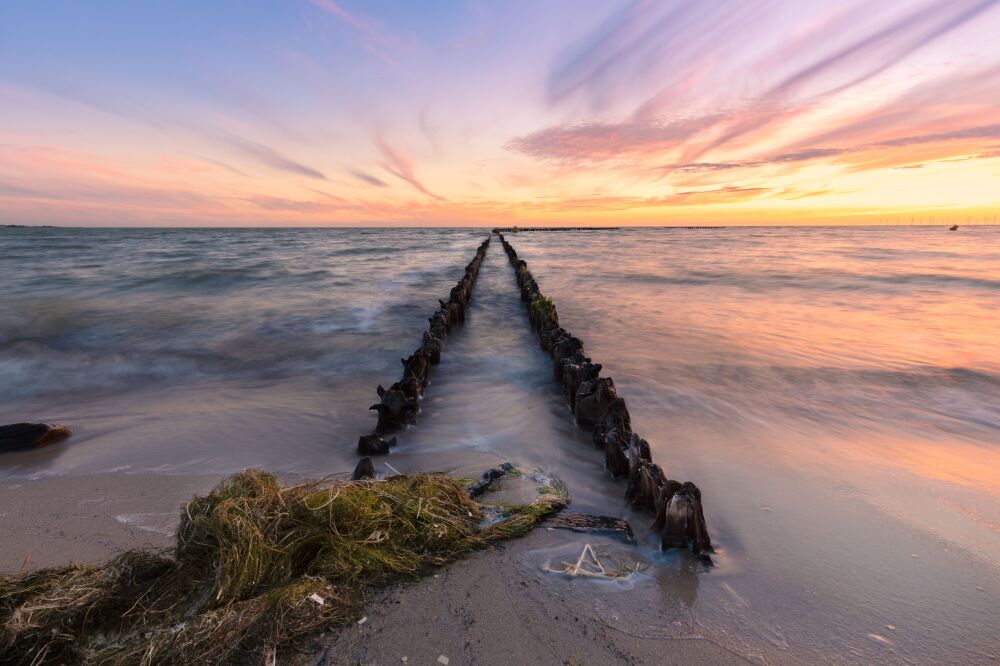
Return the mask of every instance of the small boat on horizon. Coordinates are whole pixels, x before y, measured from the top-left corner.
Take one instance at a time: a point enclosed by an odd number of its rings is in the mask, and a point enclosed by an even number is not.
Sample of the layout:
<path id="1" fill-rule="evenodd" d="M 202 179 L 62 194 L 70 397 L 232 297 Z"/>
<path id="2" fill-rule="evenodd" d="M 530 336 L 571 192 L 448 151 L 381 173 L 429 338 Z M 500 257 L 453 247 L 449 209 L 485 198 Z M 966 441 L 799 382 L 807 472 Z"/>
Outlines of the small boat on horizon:
<path id="1" fill-rule="evenodd" d="M 948 229 L 951 231 L 953 231 L 958 230 L 959 226 L 958 224 L 954 224 Z"/>

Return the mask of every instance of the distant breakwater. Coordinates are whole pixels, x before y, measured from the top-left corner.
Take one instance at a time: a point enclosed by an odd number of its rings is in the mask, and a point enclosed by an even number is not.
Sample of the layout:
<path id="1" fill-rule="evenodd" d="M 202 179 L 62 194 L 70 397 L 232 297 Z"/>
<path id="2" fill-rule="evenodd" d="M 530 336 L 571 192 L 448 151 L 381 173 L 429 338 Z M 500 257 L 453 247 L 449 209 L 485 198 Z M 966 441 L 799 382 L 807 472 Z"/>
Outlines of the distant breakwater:
<path id="1" fill-rule="evenodd" d="M 624 227 L 616 226 L 579 226 L 567 227 L 563 226 L 559 227 L 499 227 L 491 229 L 493 234 L 509 233 L 534 232 L 589 231 L 613 231 L 622 230 Z M 658 228 L 697 230 L 698 229 L 723 229 L 727 227 L 720 225 L 708 225 L 696 226 L 684 225 L 682 226 L 674 226 L 660 227 Z"/>
<path id="2" fill-rule="evenodd" d="M 565 231 L 597 231 L 618 230 L 622 227 L 584 227 L 579 226 L 575 227 L 500 227 L 492 229 L 492 233 L 497 234 L 503 233 L 538 232 Z"/>
<path id="3" fill-rule="evenodd" d="M 584 355 L 584 342 L 560 326 L 555 304 L 552 299 L 544 296 L 525 262 L 502 234 L 498 233 L 515 273 L 515 278 L 532 327 L 535 331 L 542 347 L 553 359 L 553 377 L 562 387 L 569 407 L 579 426 L 592 432 L 594 445 L 605 452 L 605 466 L 613 478 L 627 478 L 626 500 L 634 507 L 656 514 L 653 529 L 659 532 L 662 549 L 690 547 L 694 554 L 707 561 L 713 550 L 704 518 L 700 491 L 694 483 L 669 480 L 661 467 L 653 462 L 648 442 L 632 430 L 631 419 L 624 399 L 618 395 L 611 377 L 600 377 L 602 366 Z"/>

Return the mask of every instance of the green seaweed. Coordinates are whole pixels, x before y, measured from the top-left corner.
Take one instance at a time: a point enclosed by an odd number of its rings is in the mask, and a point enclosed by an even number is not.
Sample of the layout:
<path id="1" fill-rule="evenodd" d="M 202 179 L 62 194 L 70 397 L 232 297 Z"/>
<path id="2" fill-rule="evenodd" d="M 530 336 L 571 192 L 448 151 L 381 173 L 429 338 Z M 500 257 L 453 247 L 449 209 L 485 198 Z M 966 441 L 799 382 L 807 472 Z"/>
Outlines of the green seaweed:
<path id="1" fill-rule="evenodd" d="M 530 311 L 532 318 L 538 321 L 555 321 L 558 319 L 555 305 L 552 299 L 548 297 L 538 296 L 530 302 Z"/>
<path id="2" fill-rule="evenodd" d="M 249 469 L 226 479 L 207 495 L 193 498 L 183 508 L 173 553 L 131 550 L 102 565 L 56 567 L 16 576 L 0 576 L 0 651 L 6 663 L 89 663 L 112 664 L 223 663 L 258 662 L 303 634 L 355 620 L 368 589 L 394 580 L 413 579 L 495 541 L 525 535 L 543 517 L 567 504 L 566 488 L 554 483 L 532 504 L 507 507 L 505 519 L 481 530 L 482 507 L 467 497 L 462 482 L 437 474 L 397 475 L 384 480 L 320 482 L 283 486 L 269 473 Z"/>

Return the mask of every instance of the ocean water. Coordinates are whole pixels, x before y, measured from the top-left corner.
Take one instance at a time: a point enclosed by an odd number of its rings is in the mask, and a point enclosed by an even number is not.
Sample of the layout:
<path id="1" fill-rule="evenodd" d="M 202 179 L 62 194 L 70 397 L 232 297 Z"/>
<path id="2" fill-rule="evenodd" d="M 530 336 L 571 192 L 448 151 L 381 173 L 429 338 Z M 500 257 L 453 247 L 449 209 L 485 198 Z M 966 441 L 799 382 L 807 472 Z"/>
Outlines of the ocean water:
<path id="1" fill-rule="evenodd" d="M 508 236 L 572 331 L 626 397 L 636 431 L 644 436 L 669 477 L 695 481 L 703 491 L 709 528 L 720 552 L 710 570 L 675 554 L 664 557 L 646 536 L 629 553 L 648 567 L 634 588 L 657 591 L 638 633 L 696 631 L 763 663 L 997 663 L 1000 655 L 1000 227 L 882 227 L 878 228 L 657 229 L 516 234 Z M 250 466 L 317 476 L 351 471 L 357 436 L 374 426 L 375 385 L 394 382 L 437 303 L 453 285 L 487 232 L 467 229 L 165 230 L 0 229 L 0 421 L 59 421 L 76 429 L 69 443 L 0 458 L 0 475 L 9 478 L 107 473 L 156 474 L 224 473 Z M 648 519 L 624 507 L 622 486 L 604 475 L 602 456 L 572 423 L 526 320 L 503 249 L 494 242 L 480 274 L 466 325 L 450 335 L 417 419 L 388 460 L 397 469 L 478 470 L 501 459 L 542 468 L 566 480 L 578 510 L 625 516 L 639 527 Z M 629 597 L 593 588 L 614 618 L 628 613 Z"/>

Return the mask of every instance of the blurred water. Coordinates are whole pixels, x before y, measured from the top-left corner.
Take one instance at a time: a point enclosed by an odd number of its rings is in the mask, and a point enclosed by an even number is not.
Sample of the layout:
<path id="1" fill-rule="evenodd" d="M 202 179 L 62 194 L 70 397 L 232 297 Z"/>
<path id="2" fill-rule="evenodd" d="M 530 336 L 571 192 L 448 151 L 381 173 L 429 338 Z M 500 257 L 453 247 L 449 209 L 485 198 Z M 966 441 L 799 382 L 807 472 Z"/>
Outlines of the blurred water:
<path id="1" fill-rule="evenodd" d="M 149 385 L 204 380 L 310 376 L 321 379 L 335 373 L 385 368 L 404 333 L 411 336 L 429 312 L 429 295 L 443 291 L 460 276 L 471 241 L 483 233 L 407 230 L 398 232 L 301 230 L 294 231 L 10 229 L 0 232 L 3 292 L 0 296 L 0 373 L 6 380 L 0 388 L 0 399 L 90 390 L 114 391 Z"/>
<path id="2" fill-rule="evenodd" d="M 703 491 L 713 536 L 725 550 L 717 571 L 701 580 L 696 607 L 705 623 L 766 662 L 769 648 L 809 663 L 1000 663 L 1000 270 L 1000 228 L 966 227 L 958 231 L 916 227 L 572 232 L 510 236 L 546 294 L 557 302 L 561 324 L 580 337 L 628 401 L 635 430 L 646 436 L 669 477 L 695 480 Z"/>
<path id="3" fill-rule="evenodd" d="M 635 424 L 670 477 L 696 481 L 705 493 L 708 524 L 721 552 L 712 571 L 677 556 L 662 557 L 648 537 L 631 550 L 658 584 L 640 622 L 647 633 L 667 630 L 680 612 L 705 634 L 761 661 L 849 663 L 994 663 L 1000 650 L 1000 358 L 1000 228 L 906 228 L 635 230 L 518 234 L 509 237 L 558 307 L 562 324 L 581 337 L 627 400 Z M 0 238 L 0 421 L 49 420 L 70 423 L 77 433 L 67 444 L 2 457 L 0 477 L 108 472 L 222 473 L 250 466 L 317 475 L 351 471 L 357 434 L 371 428 L 375 386 L 398 378 L 401 358 L 413 350 L 438 297 L 445 297 L 486 232 L 478 230 L 144 230 L 2 229 Z M 621 487 L 602 472 L 602 457 L 573 425 L 525 319 L 506 259 L 496 243 L 484 263 L 466 325 L 449 337 L 416 427 L 404 432 L 390 462 L 399 469 L 478 470 L 501 459 L 545 467 L 567 481 L 578 509 L 625 516 L 639 527 L 648 519 L 625 508 Z M 628 605 L 633 593 L 601 601 Z"/>

